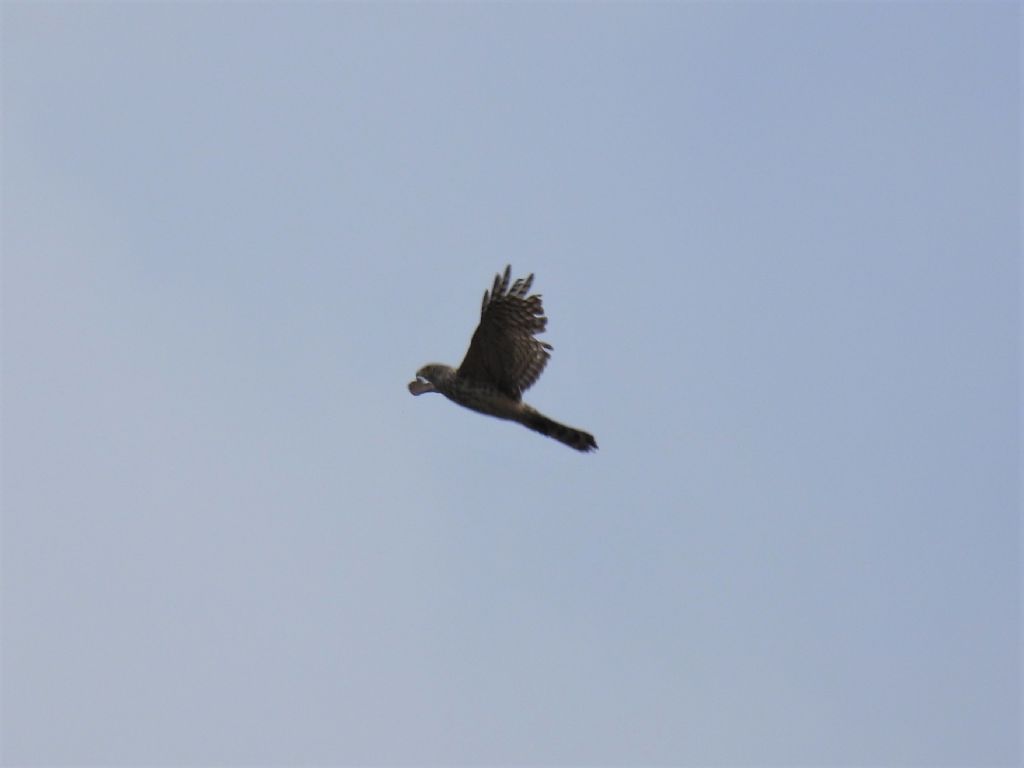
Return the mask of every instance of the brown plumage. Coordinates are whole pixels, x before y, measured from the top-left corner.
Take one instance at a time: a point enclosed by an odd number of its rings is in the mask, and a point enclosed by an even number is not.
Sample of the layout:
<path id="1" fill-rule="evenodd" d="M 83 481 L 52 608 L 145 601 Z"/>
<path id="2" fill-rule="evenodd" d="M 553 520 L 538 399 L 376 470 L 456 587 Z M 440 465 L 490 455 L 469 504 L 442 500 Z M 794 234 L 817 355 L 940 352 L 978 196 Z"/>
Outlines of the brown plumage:
<path id="1" fill-rule="evenodd" d="M 538 380 L 550 357 L 551 345 L 536 339 L 535 335 L 544 331 L 547 323 L 540 295 L 527 295 L 534 279 L 532 274 L 509 285 L 511 273 L 509 265 L 503 275 L 497 275 L 490 290 L 484 293 L 480 320 L 464 359 L 457 370 L 442 364 L 429 364 L 418 370 L 417 378 L 407 386 L 414 396 L 434 391 L 463 406 L 491 416 L 514 421 L 583 452 L 597 449 L 595 438 L 587 432 L 563 425 L 545 416 L 521 401 L 522 393 Z"/>

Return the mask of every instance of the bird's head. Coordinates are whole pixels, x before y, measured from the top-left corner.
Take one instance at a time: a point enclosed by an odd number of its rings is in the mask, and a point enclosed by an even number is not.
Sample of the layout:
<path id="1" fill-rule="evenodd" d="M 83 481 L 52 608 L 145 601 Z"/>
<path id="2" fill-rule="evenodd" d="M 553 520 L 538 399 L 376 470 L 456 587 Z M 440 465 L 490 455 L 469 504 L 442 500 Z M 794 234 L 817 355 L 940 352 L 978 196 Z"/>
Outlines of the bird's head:
<path id="1" fill-rule="evenodd" d="M 424 366 L 417 371 L 415 380 L 409 383 L 408 387 L 410 392 L 414 395 L 418 395 L 429 392 L 436 392 L 444 379 L 449 377 L 455 373 L 450 366 L 433 363 Z"/>

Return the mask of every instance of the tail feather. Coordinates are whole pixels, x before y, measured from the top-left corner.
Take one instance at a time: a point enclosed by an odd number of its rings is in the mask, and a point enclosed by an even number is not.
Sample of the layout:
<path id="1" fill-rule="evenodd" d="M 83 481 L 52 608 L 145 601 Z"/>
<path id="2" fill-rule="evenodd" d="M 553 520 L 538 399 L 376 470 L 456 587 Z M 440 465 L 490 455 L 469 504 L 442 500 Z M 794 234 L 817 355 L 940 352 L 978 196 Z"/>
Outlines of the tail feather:
<path id="1" fill-rule="evenodd" d="M 567 426 L 553 420 L 534 410 L 530 409 L 522 423 L 530 429 L 546 436 L 551 437 L 577 450 L 584 452 L 592 451 L 598 448 L 595 438 L 590 434 L 582 430 Z"/>

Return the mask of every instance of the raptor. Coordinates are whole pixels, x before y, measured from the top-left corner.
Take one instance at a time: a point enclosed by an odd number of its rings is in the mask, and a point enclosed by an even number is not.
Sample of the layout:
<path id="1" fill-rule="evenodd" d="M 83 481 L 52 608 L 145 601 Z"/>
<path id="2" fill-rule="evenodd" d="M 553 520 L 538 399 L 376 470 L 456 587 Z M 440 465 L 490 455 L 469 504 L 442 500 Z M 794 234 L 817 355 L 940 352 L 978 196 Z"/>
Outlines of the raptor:
<path id="1" fill-rule="evenodd" d="M 522 401 L 522 393 L 538 380 L 550 357 L 551 345 L 536 338 L 547 326 L 540 294 L 529 294 L 534 275 L 511 282 L 511 269 L 508 265 L 503 275 L 496 275 L 491 289 L 484 293 L 479 324 L 474 333 L 464 359 L 457 369 L 444 364 L 432 363 L 421 367 L 408 387 L 413 396 L 436 391 L 456 403 L 480 413 L 516 422 L 584 453 L 598 448 L 595 438 L 587 432 L 554 421 Z"/>

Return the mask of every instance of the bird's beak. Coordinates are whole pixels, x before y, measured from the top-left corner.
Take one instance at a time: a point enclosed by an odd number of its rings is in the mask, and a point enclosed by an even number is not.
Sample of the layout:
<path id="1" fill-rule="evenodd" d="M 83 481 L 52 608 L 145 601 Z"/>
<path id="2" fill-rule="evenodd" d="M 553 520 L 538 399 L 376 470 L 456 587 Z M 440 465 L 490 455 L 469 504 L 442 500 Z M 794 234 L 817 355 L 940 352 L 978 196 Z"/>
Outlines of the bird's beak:
<path id="1" fill-rule="evenodd" d="M 415 396 L 421 395 L 421 394 L 435 391 L 434 387 L 432 384 L 421 377 L 417 376 L 417 379 L 409 383 L 408 386 L 409 391 Z"/>

